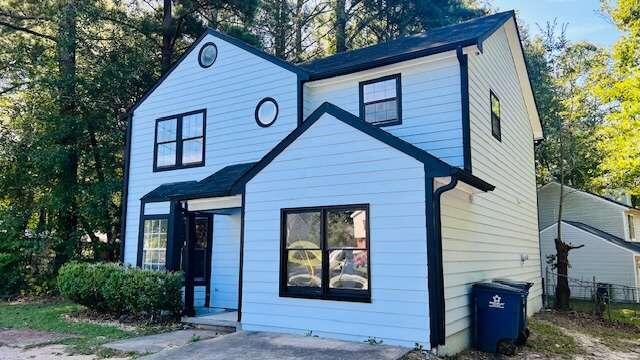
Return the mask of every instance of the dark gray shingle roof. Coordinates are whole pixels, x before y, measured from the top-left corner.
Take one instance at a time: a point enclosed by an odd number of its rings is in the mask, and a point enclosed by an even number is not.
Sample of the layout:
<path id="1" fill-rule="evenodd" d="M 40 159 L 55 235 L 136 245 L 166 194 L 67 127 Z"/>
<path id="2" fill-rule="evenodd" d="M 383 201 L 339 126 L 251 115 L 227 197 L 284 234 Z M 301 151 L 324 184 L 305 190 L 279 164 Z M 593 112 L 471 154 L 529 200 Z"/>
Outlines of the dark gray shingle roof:
<path id="1" fill-rule="evenodd" d="M 428 55 L 455 49 L 460 46 L 480 45 L 483 41 L 508 20 L 515 16 L 513 11 L 507 11 L 476 18 L 461 23 L 433 29 L 422 33 L 397 39 L 392 41 L 341 53 L 298 65 L 305 70 L 311 73 L 311 79 L 335 76 Z"/>
<path id="2" fill-rule="evenodd" d="M 233 189 L 233 185 L 256 163 L 246 163 L 236 164 L 225 167 L 200 181 L 190 181 L 171 183 L 161 185 L 155 189 L 143 196 L 141 200 L 152 202 L 196 198 L 226 196 L 238 194 Z"/>
<path id="3" fill-rule="evenodd" d="M 622 247 L 629 250 L 640 253 L 640 243 L 635 243 L 626 241 L 623 239 L 611 234 L 598 229 L 586 224 L 580 222 L 563 220 L 566 223 L 588 232 L 614 244 Z"/>

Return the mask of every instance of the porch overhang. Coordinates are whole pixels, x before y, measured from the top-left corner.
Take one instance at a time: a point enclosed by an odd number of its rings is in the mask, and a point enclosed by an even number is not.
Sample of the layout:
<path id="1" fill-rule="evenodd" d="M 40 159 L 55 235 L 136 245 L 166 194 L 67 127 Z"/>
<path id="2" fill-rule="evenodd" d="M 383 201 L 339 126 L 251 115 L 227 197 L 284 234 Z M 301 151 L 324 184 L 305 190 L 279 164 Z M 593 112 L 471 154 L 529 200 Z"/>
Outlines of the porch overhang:
<path id="1" fill-rule="evenodd" d="M 238 181 L 256 163 L 243 163 L 228 166 L 221 169 L 209 176 L 199 181 L 187 181 L 163 184 L 143 196 L 141 200 L 147 202 L 176 201 L 187 201 L 190 210 L 204 210 L 206 206 L 215 206 L 212 208 L 208 207 L 205 209 L 219 209 L 225 206 L 225 208 L 234 207 L 240 207 L 241 192 L 235 185 Z"/>

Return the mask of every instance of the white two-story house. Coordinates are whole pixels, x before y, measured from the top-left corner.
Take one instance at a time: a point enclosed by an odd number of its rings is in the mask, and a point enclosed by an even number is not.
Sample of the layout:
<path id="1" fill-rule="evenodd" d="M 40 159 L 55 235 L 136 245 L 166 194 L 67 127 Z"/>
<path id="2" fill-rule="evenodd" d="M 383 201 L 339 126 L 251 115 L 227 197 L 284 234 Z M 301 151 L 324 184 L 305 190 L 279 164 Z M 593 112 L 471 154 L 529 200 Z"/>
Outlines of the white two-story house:
<path id="1" fill-rule="evenodd" d="M 149 269 L 185 271 L 185 314 L 231 317 L 244 330 L 279 331 L 359 341 L 375 338 L 391 344 L 453 352 L 469 346 L 471 333 L 470 289 L 473 283 L 500 277 L 533 282 L 528 308 L 531 313 L 541 307 L 541 268 L 539 248 L 533 144 L 543 136 L 513 11 L 504 12 L 303 64 L 290 64 L 212 29 L 203 34 L 162 79 L 131 110 L 127 145 L 123 227 L 123 262 Z"/>

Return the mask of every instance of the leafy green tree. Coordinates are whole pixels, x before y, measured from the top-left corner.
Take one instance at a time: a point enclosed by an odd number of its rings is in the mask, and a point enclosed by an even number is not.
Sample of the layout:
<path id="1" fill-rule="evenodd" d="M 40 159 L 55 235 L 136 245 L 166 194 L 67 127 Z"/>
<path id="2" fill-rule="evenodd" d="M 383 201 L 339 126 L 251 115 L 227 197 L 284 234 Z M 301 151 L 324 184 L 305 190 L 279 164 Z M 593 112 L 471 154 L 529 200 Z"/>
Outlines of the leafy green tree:
<path id="1" fill-rule="evenodd" d="M 563 179 L 563 183 L 586 190 L 593 190 L 591 182 L 598 174 L 599 154 L 595 139 L 595 129 L 604 116 L 601 104 L 590 92 L 590 84 L 594 76 L 594 71 L 599 65 L 605 55 L 604 51 L 587 42 L 569 43 L 564 35 L 565 28 L 558 30 L 557 23 L 548 23 L 540 36 L 531 39 L 524 33 L 525 50 L 532 85 L 544 133 L 544 139 L 536 148 L 536 167 L 537 183 L 542 184 Z M 571 154 L 559 160 L 561 143 L 565 154 Z"/>
<path id="2" fill-rule="evenodd" d="M 598 129 L 599 140 L 598 148 L 604 154 L 599 167 L 603 174 L 594 181 L 595 186 L 604 187 L 615 187 L 624 189 L 634 196 L 634 201 L 636 205 L 640 203 L 640 61 L 640 3 L 636 0 L 619 0 L 614 8 L 606 7 L 607 2 L 603 3 L 617 27 L 625 34 L 613 45 L 610 62 L 604 62 L 600 67 L 593 93 L 609 106 L 605 121 Z"/>

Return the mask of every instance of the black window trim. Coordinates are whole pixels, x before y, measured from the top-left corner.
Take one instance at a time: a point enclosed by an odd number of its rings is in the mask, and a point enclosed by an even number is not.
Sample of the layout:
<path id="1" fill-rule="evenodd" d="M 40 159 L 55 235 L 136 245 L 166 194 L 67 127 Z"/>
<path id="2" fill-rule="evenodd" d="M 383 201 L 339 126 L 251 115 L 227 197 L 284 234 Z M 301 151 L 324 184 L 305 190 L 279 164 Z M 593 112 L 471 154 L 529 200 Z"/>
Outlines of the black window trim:
<path id="1" fill-rule="evenodd" d="M 216 62 L 218 54 L 218 49 L 216 44 L 212 42 L 206 42 L 206 43 L 202 45 L 198 53 L 198 62 L 201 67 L 206 69 L 207 68 L 211 67 Z M 210 65 L 206 65 L 202 63 L 202 53 L 206 47 L 212 45 L 216 50 L 216 56 L 215 56 L 213 61 Z"/>
<path id="2" fill-rule="evenodd" d="M 263 128 L 265 128 L 269 127 L 274 124 L 278 117 L 279 113 L 279 106 L 277 102 L 274 98 L 270 97 L 265 97 L 259 101 L 255 108 L 254 114 L 255 120 L 258 125 Z M 275 105 L 276 109 L 276 114 L 274 118 L 271 122 L 267 123 L 266 124 L 261 122 L 259 118 L 259 110 L 262 105 L 267 102 L 271 102 Z"/>
<path id="3" fill-rule="evenodd" d="M 206 108 L 204 108 L 183 113 L 166 116 L 156 119 L 155 123 L 153 157 L 153 172 L 157 172 L 191 168 L 205 166 L 206 140 L 206 133 L 207 113 Z M 203 115 L 203 123 L 202 136 L 191 137 L 187 138 L 182 138 L 182 119 L 186 116 L 195 114 L 202 113 Z M 202 137 L 202 161 L 184 164 L 182 163 L 183 149 L 183 143 L 189 140 L 198 139 Z M 173 165 L 163 166 L 157 166 L 157 152 L 159 144 L 171 143 L 176 142 L 175 162 Z M 176 119 L 176 136 L 174 141 L 168 141 L 158 142 L 158 125 L 161 121 Z"/>
<path id="4" fill-rule="evenodd" d="M 159 271 L 167 271 L 167 257 L 169 249 L 169 239 L 171 232 L 170 225 L 171 227 L 170 214 L 156 214 L 144 215 L 144 204 L 141 208 L 142 213 L 140 218 L 139 231 L 138 253 L 137 266 L 142 269 L 144 265 L 143 261 L 144 247 L 144 225 L 147 220 L 167 220 L 167 243 L 165 246 L 165 270 L 156 270 Z"/>
<path id="5" fill-rule="evenodd" d="M 315 206 L 311 207 L 281 208 L 280 235 L 280 279 L 279 296 L 282 297 L 355 302 L 371 303 L 371 257 L 370 240 L 371 236 L 370 231 L 370 208 L 369 204 L 349 204 L 347 205 Z M 326 212 L 332 210 L 362 210 L 366 211 L 366 236 L 367 258 L 368 285 L 366 290 L 329 289 L 329 257 L 324 253 L 329 251 L 326 245 Z M 321 243 L 320 250 L 322 254 L 322 284 L 321 288 L 301 287 L 287 287 L 287 266 L 286 231 L 286 215 L 294 213 L 303 213 L 305 212 L 320 212 L 321 219 L 320 234 L 320 239 Z"/>
<path id="6" fill-rule="evenodd" d="M 490 97 L 489 101 L 490 109 L 491 131 L 493 137 L 501 142 L 502 138 L 501 133 L 502 133 L 501 120 L 501 108 L 500 99 L 491 88 L 490 91 Z M 494 122 L 493 103 L 493 97 L 497 100 L 500 107 L 500 112 L 497 116 L 497 134 L 494 126 Z"/>
<path id="7" fill-rule="evenodd" d="M 364 121 L 374 126 L 382 127 L 398 125 L 402 124 L 402 96 L 401 73 L 399 73 L 359 82 L 359 108 L 360 118 Z M 389 101 L 390 100 L 396 100 L 397 106 L 397 114 L 396 119 L 379 122 L 367 122 L 365 118 L 365 107 L 366 105 Z M 364 100 L 364 86 L 374 83 L 394 79 L 396 80 L 396 97 L 382 99 L 365 103 Z"/>

